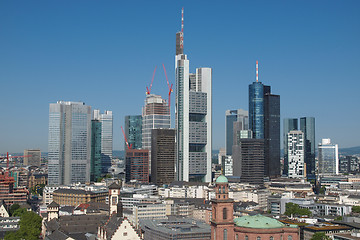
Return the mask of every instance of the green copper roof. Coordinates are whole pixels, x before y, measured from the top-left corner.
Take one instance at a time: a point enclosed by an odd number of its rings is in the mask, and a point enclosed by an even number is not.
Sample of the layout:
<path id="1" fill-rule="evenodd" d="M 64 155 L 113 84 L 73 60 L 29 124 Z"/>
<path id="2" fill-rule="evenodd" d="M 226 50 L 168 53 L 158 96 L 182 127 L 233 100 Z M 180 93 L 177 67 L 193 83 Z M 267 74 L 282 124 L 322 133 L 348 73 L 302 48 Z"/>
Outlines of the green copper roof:
<path id="1" fill-rule="evenodd" d="M 297 227 L 293 225 L 287 225 L 275 219 L 263 216 L 259 214 L 258 215 L 252 216 L 245 216 L 234 219 L 234 222 L 236 226 L 250 228 L 255 228 L 262 229 L 273 228 L 292 227 Z"/>
<path id="2" fill-rule="evenodd" d="M 216 183 L 228 183 L 228 179 L 223 175 L 221 175 L 216 179 Z"/>

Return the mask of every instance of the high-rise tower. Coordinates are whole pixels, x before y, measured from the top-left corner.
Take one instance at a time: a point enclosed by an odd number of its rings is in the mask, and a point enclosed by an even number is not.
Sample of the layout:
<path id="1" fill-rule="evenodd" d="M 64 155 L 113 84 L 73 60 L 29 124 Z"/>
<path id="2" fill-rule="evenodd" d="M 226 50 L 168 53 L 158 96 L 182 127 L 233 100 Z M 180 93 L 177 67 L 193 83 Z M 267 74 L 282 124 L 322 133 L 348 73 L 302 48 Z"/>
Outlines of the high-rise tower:
<path id="1" fill-rule="evenodd" d="M 91 107 L 81 102 L 73 102 L 59 101 L 56 103 L 51 103 L 49 110 L 49 129 L 48 152 L 48 181 L 50 185 L 65 185 L 79 182 L 84 183 L 90 181 L 90 160 L 91 138 Z"/>
<path id="2" fill-rule="evenodd" d="M 200 181 L 211 182 L 211 147 L 212 137 L 211 133 L 212 109 L 212 68 L 200 68 L 196 69 L 196 73 L 189 73 L 189 61 L 183 50 L 183 9 L 182 11 L 182 26 L 181 31 L 176 34 L 175 78 L 176 80 L 176 100 L 175 123 L 177 131 L 176 136 L 176 148 L 177 158 L 176 163 L 177 179 L 183 181 Z"/>
<path id="3" fill-rule="evenodd" d="M 125 116 L 125 135 L 127 136 L 128 144 L 132 146 L 133 149 L 141 149 L 142 147 L 142 115 L 127 115 L 129 116 Z M 127 147 L 125 142 L 124 145 L 124 149 L 128 148 Z"/>
<path id="4" fill-rule="evenodd" d="M 283 135 L 284 153 L 284 165 L 283 174 L 288 175 L 288 133 L 291 131 L 298 130 L 298 119 L 294 118 L 285 118 L 283 122 Z"/>
<path id="5" fill-rule="evenodd" d="M 314 175 L 315 173 L 315 118 L 313 117 L 303 117 L 301 118 L 300 119 L 300 129 L 304 134 L 305 141 L 304 145 L 305 149 L 305 159 L 307 175 Z"/>
<path id="6" fill-rule="evenodd" d="M 226 145 L 225 143 L 226 149 L 226 155 L 232 155 L 232 151 L 233 141 L 234 131 L 248 130 L 249 128 L 248 111 L 246 111 L 242 109 L 237 109 L 239 110 L 227 110 L 226 113 Z"/>

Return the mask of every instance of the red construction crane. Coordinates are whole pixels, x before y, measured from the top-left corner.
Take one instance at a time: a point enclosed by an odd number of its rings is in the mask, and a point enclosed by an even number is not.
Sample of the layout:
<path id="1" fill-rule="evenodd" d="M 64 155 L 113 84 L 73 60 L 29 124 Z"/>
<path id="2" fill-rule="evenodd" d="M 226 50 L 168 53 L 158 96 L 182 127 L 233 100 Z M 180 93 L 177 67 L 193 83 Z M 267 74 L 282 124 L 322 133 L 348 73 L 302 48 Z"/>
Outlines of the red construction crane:
<path id="1" fill-rule="evenodd" d="M 169 111 L 170 113 L 171 101 L 170 103 L 171 99 L 171 94 L 173 91 L 173 84 L 170 85 L 168 79 L 166 71 L 164 64 L 163 63 L 163 67 L 167 82 L 169 90 L 168 97 Z"/>
<path id="2" fill-rule="evenodd" d="M 127 145 L 128 149 L 132 149 L 132 144 L 130 144 L 130 147 L 126 137 L 125 133 L 122 126 L 121 127 L 122 133 L 123 133 L 126 145 Z"/>
<path id="3" fill-rule="evenodd" d="M 151 92 L 151 90 L 154 78 L 157 66 L 156 66 L 154 70 L 151 83 L 150 88 L 146 87 L 147 90 L 146 93 L 148 96 Z"/>
<path id="4" fill-rule="evenodd" d="M 7 164 L 6 168 L 7 168 L 6 172 L 6 176 L 9 176 L 9 154 L 8 151 L 6 156 L 0 156 L 0 160 L 3 159 L 7 159 Z M 10 158 L 16 158 L 25 157 L 29 157 L 33 155 L 24 155 L 22 156 L 10 156 Z M 15 160 L 14 162 L 14 167 L 15 165 Z"/>

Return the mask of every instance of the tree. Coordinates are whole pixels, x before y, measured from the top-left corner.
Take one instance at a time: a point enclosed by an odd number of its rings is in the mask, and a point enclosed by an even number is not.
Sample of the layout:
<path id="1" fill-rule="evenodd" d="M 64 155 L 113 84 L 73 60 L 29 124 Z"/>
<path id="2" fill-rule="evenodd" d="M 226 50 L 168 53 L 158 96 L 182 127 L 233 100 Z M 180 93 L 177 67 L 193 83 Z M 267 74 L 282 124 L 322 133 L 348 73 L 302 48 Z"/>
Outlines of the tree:
<path id="1" fill-rule="evenodd" d="M 14 217 L 20 217 L 26 212 L 28 211 L 24 208 L 19 208 L 15 210 L 13 214 Z"/>
<path id="2" fill-rule="evenodd" d="M 32 211 L 28 211 L 23 208 L 21 208 L 16 210 L 14 214 L 20 214 L 20 228 L 18 231 L 14 232 L 10 232 L 5 235 L 5 240 L 15 240 L 19 239 L 34 240 L 38 240 L 41 232 L 42 218 L 38 215 Z"/>
<path id="3" fill-rule="evenodd" d="M 286 208 L 285 215 L 290 216 L 292 215 L 301 216 L 305 215 L 310 216 L 312 215 L 310 210 L 305 208 L 300 208 L 298 204 L 293 203 L 289 202 L 291 203 L 286 203 Z"/>
<path id="4" fill-rule="evenodd" d="M 328 236 L 326 236 L 325 232 L 318 232 L 314 234 L 310 240 L 330 240 L 332 239 Z"/>
<path id="5" fill-rule="evenodd" d="M 352 212 L 356 213 L 360 213 L 360 206 L 353 206 L 352 208 Z"/>
<path id="6" fill-rule="evenodd" d="M 20 205 L 15 203 L 16 204 L 11 205 L 11 206 L 9 210 L 10 216 L 13 216 L 13 214 L 16 210 L 20 208 Z"/>
<path id="7" fill-rule="evenodd" d="M 325 194 L 326 189 L 324 185 L 323 187 L 320 188 L 319 191 L 320 194 Z"/>

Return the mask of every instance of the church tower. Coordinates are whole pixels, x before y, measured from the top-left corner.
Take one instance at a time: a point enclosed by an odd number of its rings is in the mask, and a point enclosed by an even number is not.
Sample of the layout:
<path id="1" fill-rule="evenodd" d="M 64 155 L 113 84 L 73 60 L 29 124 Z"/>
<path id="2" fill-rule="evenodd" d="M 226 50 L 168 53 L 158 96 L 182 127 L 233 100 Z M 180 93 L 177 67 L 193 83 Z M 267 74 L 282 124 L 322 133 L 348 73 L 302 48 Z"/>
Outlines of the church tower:
<path id="1" fill-rule="evenodd" d="M 120 192 L 121 186 L 119 185 L 115 182 L 113 182 L 109 187 L 109 200 L 110 214 L 111 216 L 114 212 L 117 213 L 118 208 L 118 204 L 120 201 Z"/>
<path id="2" fill-rule="evenodd" d="M 216 179 L 215 188 L 216 198 L 211 200 L 212 206 L 211 234 L 211 240 L 234 240 L 234 232 L 233 209 L 233 199 L 229 199 L 229 187 L 228 180 L 225 176 L 221 175 Z"/>

